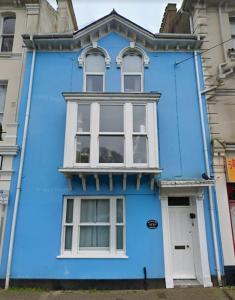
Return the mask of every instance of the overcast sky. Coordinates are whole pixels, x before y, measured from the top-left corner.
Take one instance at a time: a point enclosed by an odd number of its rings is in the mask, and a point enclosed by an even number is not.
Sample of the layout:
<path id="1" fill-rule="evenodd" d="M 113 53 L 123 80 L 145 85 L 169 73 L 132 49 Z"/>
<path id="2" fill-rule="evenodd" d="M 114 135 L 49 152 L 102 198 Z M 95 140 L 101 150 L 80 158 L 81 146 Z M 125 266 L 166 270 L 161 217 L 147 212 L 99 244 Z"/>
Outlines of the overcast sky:
<path id="1" fill-rule="evenodd" d="M 91 22 L 96 20 L 111 12 L 113 8 L 120 14 L 141 26 L 155 33 L 159 32 L 159 30 L 164 12 L 167 3 L 177 3 L 177 8 L 180 8 L 182 1 L 183 0 L 120 0 L 73 0 L 73 3 L 78 25 L 79 28 L 83 27 Z M 49 0 L 49 2 L 53 2 L 56 0 Z"/>

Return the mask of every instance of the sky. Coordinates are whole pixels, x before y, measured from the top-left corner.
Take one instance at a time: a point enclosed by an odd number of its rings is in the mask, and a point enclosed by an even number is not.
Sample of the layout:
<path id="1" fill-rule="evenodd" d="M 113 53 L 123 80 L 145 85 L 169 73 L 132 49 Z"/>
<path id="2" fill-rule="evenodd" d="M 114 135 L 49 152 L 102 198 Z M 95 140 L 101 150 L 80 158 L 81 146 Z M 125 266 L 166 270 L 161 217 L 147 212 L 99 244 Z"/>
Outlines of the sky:
<path id="1" fill-rule="evenodd" d="M 115 0 L 72 0 L 73 2 L 75 12 L 78 25 L 79 28 L 81 28 L 105 15 L 110 13 L 113 8 L 120 14 L 141 26 L 154 33 L 159 32 L 160 27 L 165 8 L 168 3 L 176 3 L 179 10 L 182 0 Z M 49 0 L 52 5 L 55 0 Z"/>

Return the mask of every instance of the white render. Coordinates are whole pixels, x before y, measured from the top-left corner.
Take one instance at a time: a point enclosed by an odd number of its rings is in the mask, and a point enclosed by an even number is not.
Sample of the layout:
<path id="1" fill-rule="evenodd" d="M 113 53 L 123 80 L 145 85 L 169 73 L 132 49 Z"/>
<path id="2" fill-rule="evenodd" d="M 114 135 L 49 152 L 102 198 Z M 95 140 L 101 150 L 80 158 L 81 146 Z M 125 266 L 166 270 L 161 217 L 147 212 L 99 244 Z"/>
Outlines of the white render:
<path id="1" fill-rule="evenodd" d="M 11 52 L 1 52 L 1 44 L 0 47 L 0 82 L 7 82 L 7 89 L 2 126 L 3 126 L 3 141 L 0 141 L 0 153 L 3 157 L 2 169 L 0 171 L 0 191 L 9 191 L 12 173 L 14 172 L 12 164 L 13 158 L 18 152 L 18 147 L 16 143 L 18 123 L 17 121 L 18 117 L 19 104 L 24 74 L 26 53 L 26 49 L 23 45 L 22 35 L 27 33 L 32 34 L 62 32 L 72 32 L 77 29 L 77 24 L 73 9 L 71 0 L 58 0 L 58 5 L 56 10 L 45 0 L 30 1 L 26 0 L 15 1 L 11 0 L 0 0 L 0 41 L 1 43 L 2 23 L 3 17 L 8 14 L 14 15 L 16 19 L 15 24 L 15 30 L 14 34 L 13 47 Z M 0 202 L 0 216 L 2 211 L 6 213 L 7 209 Z M 2 242 L 0 240 L 0 259 L 1 257 Z M 1 232 L 5 229 L 0 228 Z"/>
<path id="2" fill-rule="evenodd" d="M 217 202 L 224 259 L 224 265 L 227 266 L 235 265 L 235 257 L 232 232 L 226 183 L 227 183 L 226 172 L 226 156 L 231 155 L 235 155 L 235 124 L 234 120 L 235 112 L 235 55 L 234 42 L 231 37 L 232 33 L 230 22 L 230 18 L 235 16 L 235 2 L 231 0 L 224 1 L 214 0 L 205 0 L 203 3 L 195 0 L 184 0 L 182 6 L 183 11 L 191 15 L 191 31 L 204 39 L 202 47 L 202 61 L 205 84 L 204 90 L 202 94 L 206 96 L 211 139 L 213 148 L 213 162 L 216 185 Z"/>

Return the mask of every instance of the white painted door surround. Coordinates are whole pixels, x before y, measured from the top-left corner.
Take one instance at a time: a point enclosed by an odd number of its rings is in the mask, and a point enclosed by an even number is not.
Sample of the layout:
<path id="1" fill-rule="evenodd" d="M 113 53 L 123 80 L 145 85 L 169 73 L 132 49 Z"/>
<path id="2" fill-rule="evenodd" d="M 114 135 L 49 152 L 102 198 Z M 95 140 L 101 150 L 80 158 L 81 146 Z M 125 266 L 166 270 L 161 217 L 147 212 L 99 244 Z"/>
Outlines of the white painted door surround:
<path id="1" fill-rule="evenodd" d="M 205 287 L 212 287 L 209 265 L 207 243 L 203 204 L 204 198 L 203 188 L 199 187 L 160 187 L 160 195 L 162 215 L 163 235 L 164 258 L 165 268 L 165 276 L 166 288 L 174 288 L 174 279 L 185 279 L 194 278 Z M 190 206 L 177 206 L 168 205 L 168 199 L 171 197 L 183 197 L 185 200 L 188 196 Z M 192 220 L 188 214 L 194 213 L 195 217 L 192 222 Z M 173 248 L 179 245 L 178 249 Z"/>

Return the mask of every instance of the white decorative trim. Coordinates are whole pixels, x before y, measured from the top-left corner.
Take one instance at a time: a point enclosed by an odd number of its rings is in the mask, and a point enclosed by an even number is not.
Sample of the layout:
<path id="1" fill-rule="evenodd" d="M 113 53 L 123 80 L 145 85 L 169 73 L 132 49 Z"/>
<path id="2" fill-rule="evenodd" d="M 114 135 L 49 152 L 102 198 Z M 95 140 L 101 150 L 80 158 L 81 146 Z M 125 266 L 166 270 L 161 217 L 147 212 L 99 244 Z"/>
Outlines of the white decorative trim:
<path id="1" fill-rule="evenodd" d="M 8 146 L 0 145 L 0 155 L 4 155 L 13 156 L 17 155 L 19 149 L 18 145 L 10 146 Z"/>
<path id="2" fill-rule="evenodd" d="M 162 187 L 170 187 L 168 188 L 175 187 L 199 187 L 210 186 L 215 184 L 215 181 L 213 180 L 175 180 L 177 181 L 171 180 L 160 180 L 159 182 L 159 186 Z"/>
<path id="3" fill-rule="evenodd" d="M 145 51 L 140 47 L 135 45 L 135 43 L 134 42 L 130 42 L 130 46 L 126 47 L 121 50 L 116 58 L 116 62 L 118 67 L 120 68 L 122 65 L 124 53 L 130 50 L 134 50 L 142 56 L 143 60 L 143 64 L 146 69 L 149 65 L 150 59 L 147 55 Z"/>
<path id="4" fill-rule="evenodd" d="M 97 49 L 103 54 L 105 58 L 105 62 L 106 68 L 109 68 L 111 63 L 111 59 L 106 49 L 102 48 L 103 47 L 98 46 L 97 42 L 92 42 L 92 45 L 89 46 L 84 49 L 80 55 L 78 59 L 78 64 L 80 68 L 84 67 L 85 59 L 87 52 L 93 49 Z"/>
<path id="5" fill-rule="evenodd" d="M 121 102 L 119 101 L 126 102 L 130 101 L 133 102 L 139 102 L 137 101 L 149 103 L 150 102 L 158 102 L 160 99 L 161 94 L 153 92 L 154 93 L 79 93 L 75 92 L 77 93 L 62 93 L 63 96 L 66 101 L 89 101 L 93 102 L 97 101 L 98 102 L 105 101 L 112 102 L 116 101 Z"/>

